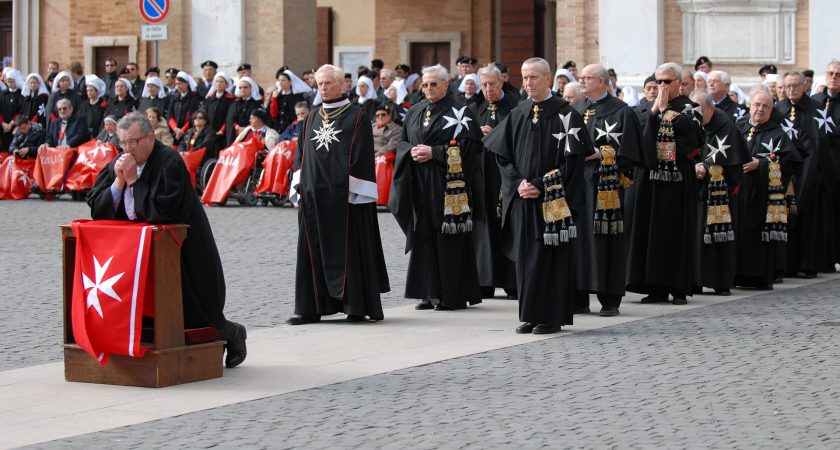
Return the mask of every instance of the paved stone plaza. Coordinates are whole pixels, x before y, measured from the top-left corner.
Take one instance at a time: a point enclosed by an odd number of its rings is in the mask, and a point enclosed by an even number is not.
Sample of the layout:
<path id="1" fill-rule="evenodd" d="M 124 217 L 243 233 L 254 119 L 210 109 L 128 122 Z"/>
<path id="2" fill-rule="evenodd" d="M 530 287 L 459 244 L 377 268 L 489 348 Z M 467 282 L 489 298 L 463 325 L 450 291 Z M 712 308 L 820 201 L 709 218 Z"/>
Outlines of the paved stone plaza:
<path id="1" fill-rule="evenodd" d="M 793 279 L 771 292 L 734 291 L 732 301 L 708 297 L 689 299 L 691 308 L 639 305 L 637 296 L 621 308 L 626 321 L 640 311 L 655 311 L 626 322 L 576 315 L 576 325 L 546 340 L 514 340 L 515 308 L 501 300 L 456 313 L 410 311 L 410 301 L 401 298 L 407 259 L 403 254 L 401 233 L 390 215 L 379 214 L 392 290 L 384 299 L 387 330 L 399 339 L 400 321 L 458 318 L 466 329 L 490 310 L 503 308 L 510 313 L 510 323 L 484 331 L 502 333 L 517 344 L 405 368 L 38 444 L 38 448 L 840 448 L 840 276 L 825 276 L 808 283 Z M 0 350 L 0 380 L 19 369 L 60 361 L 60 274 L 58 223 L 86 215 L 82 203 L 0 202 L 0 222 L 5 232 L 0 262 L 4 274 L 0 310 L 9 324 L 0 332 L 6 345 Z M 303 336 L 322 341 L 330 332 L 320 332 L 328 325 L 289 327 L 282 323 L 291 313 L 296 235 L 295 211 L 285 208 L 212 208 L 208 210 L 224 262 L 230 294 L 227 312 L 258 333 L 308 333 Z M 225 374 L 225 379 L 260 369 L 260 352 L 253 349 L 246 364 Z M 345 334 L 376 330 L 380 325 L 344 326 Z M 341 349 L 341 340 L 326 344 Z"/>

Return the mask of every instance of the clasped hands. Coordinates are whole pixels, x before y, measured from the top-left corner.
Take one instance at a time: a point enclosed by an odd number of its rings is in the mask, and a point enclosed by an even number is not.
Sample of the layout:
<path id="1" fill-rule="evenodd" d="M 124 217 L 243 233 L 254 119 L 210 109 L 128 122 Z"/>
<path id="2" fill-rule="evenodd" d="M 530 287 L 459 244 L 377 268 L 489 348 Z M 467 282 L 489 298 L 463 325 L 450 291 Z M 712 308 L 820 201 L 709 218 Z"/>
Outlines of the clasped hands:
<path id="1" fill-rule="evenodd" d="M 115 186 L 119 189 L 123 189 L 126 184 L 133 185 L 138 178 L 137 171 L 137 164 L 135 158 L 129 154 L 123 153 L 117 160 L 114 167 L 116 178 L 114 182 Z"/>
<path id="2" fill-rule="evenodd" d="M 542 194 L 540 190 L 526 180 L 522 180 L 517 190 L 520 197 L 524 199 L 532 199 L 539 198 Z"/>
<path id="3" fill-rule="evenodd" d="M 425 145 L 420 145 L 413 146 L 410 152 L 413 160 L 418 163 L 424 163 L 432 159 L 432 147 Z"/>

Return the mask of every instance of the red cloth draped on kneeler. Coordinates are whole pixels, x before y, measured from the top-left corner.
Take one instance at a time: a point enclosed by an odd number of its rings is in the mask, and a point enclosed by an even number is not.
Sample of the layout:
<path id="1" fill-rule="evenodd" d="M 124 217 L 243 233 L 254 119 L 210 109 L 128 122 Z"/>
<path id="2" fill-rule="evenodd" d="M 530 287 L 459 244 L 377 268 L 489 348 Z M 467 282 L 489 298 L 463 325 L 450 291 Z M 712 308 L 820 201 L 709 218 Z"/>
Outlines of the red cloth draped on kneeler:
<path id="1" fill-rule="evenodd" d="M 122 221 L 103 221 L 77 220 L 70 223 L 76 238 L 75 270 L 73 284 L 72 309 L 72 326 L 75 343 L 105 366 L 111 353 L 142 358 L 148 347 L 141 346 L 142 315 L 152 316 L 154 309 L 151 252 L 152 230 L 160 225 Z"/>

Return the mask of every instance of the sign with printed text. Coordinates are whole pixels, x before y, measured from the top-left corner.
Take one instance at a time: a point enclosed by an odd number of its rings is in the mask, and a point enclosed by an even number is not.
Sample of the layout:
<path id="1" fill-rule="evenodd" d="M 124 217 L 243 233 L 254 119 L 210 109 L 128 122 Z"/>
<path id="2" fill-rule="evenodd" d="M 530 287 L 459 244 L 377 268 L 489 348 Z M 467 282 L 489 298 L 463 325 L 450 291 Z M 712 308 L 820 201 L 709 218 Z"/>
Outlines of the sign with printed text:
<path id="1" fill-rule="evenodd" d="M 167 17 L 170 10 L 170 0 L 139 0 L 139 9 L 141 17 L 147 22 L 151 24 L 159 24 L 167 19 Z"/>
<path id="2" fill-rule="evenodd" d="M 141 38 L 144 41 L 153 41 L 168 40 L 168 28 L 167 24 L 158 24 L 156 25 L 142 25 L 141 28 L 142 29 Z"/>

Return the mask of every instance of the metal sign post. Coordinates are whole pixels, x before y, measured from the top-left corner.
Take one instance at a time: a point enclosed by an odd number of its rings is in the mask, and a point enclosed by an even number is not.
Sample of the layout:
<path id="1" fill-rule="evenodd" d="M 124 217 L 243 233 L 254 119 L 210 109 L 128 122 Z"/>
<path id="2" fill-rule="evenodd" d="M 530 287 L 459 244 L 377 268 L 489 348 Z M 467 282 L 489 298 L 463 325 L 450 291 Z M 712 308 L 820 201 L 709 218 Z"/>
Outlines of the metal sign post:
<path id="1" fill-rule="evenodd" d="M 164 23 L 170 10 L 170 0 L 139 0 L 139 11 L 142 18 L 148 25 L 141 25 L 142 37 L 142 41 L 154 41 L 154 66 L 159 66 L 158 58 L 159 52 L 159 40 L 168 40 L 168 25 Z"/>

